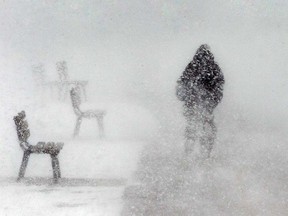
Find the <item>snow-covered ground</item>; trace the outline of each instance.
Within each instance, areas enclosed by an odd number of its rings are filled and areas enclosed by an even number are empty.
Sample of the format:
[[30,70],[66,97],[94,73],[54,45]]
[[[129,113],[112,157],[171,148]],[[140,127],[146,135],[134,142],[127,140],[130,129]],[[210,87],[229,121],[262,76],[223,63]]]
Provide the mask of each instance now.
[[[33,113],[27,112],[27,119],[30,124],[31,134],[31,144],[41,140],[47,141],[51,140],[58,141],[64,141],[65,145],[59,155],[61,171],[63,178],[58,185],[51,185],[52,171],[50,155],[35,154],[31,155],[26,172],[26,178],[20,183],[15,183],[22,158],[22,151],[17,140],[15,127],[11,124],[14,133],[1,137],[9,141],[1,149],[1,161],[0,190],[1,194],[0,215],[96,215],[118,215],[121,210],[122,202],[121,200],[123,189],[133,181],[133,173],[136,169],[139,155],[146,141],[137,141],[135,137],[129,140],[126,135],[132,132],[125,125],[121,126],[124,120],[118,117],[118,123],[119,129],[115,128],[117,124],[117,117],[115,124],[109,127],[109,114],[113,116],[113,111],[107,113],[107,118],[105,122],[107,138],[103,140],[98,140],[97,122],[92,120],[83,121],[79,137],[75,139],[71,138],[76,118],[71,111],[71,116],[65,114],[65,108],[72,108],[68,105],[64,104],[42,108],[37,110]],[[122,113],[124,115],[129,106],[125,106]],[[131,127],[131,121],[127,120],[128,125]],[[12,116],[10,116],[11,122],[13,123]],[[118,113],[121,106],[118,105]],[[56,118],[53,114],[57,116],[62,118]],[[126,134],[124,127],[128,130]]]
[[[31,91],[37,87],[28,84],[32,74],[25,75],[21,77],[17,77],[14,81],[18,84],[16,88],[9,84],[2,86],[2,99],[8,105],[2,108],[1,121],[6,123],[1,126],[1,143],[0,150],[1,154],[0,179],[0,215],[17,215],[21,216],[32,215],[119,215],[122,207],[122,194],[125,187],[134,181],[134,175],[142,149],[156,131],[157,123],[148,111],[134,104],[124,103],[111,103],[104,102],[93,105],[92,101],[83,104],[82,109],[87,109],[88,105],[93,108],[105,108],[107,114],[104,119],[105,136],[102,140],[98,138],[98,128],[95,119],[90,120],[84,119],[81,126],[79,137],[73,139],[72,135],[76,120],[69,97],[65,103],[45,96],[45,103],[39,102],[38,92]],[[57,186],[51,183],[52,173],[51,159],[49,155],[39,154],[31,154],[26,172],[26,177],[21,183],[15,183],[18,173],[23,154],[17,139],[16,129],[12,117],[22,110],[26,111],[27,118],[31,134],[29,141],[33,145],[40,141],[60,141],[66,143],[59,155],[62,178]],[[9,81],[9,76],[4,77]],[[21,84],[26,86],[20,88]]]
[[[59,158],[63,179],[61,179],[59,185],[53,185],[51,181],[52,174],[51,161],[49,155],[32,155],[29,162],[26,174],[27,177],[20,183],[16,183],[17,169],[14,169],[14,174],[9,177],[0,177],[0,190],[1,194],[0,215],[17,215],[22,216],[27,215],[118,215],[122,207],[122,194],[123,190],[133,179],[132,174],[136,167],[139,154],[144,143],[138,142],[131,142],[87,141],[74,141],[66,142]],[[20,153],[16,164],[20,165],[21,157]]]
[[154,216],[163,215],[200,216],[205,215],[229,216],[233,215],[238,216],[270,216],[274,215],[283,216],[287,215],[288,209],[288,190],[287,185],[288,173],[287,169],[288,163],[287,155],[288,151],[287,144],[287,136],[284,132],[267,130],[263,131],[241,129],[237,127],[237,131],[226,127],[219,127],[219,131],[217,144],[214,148],[211,158],[204,159],[196,152],[188,156],[183,153],[183,142],[179,140],[167,139],[166,142],[156,143],[146,146],[137,174],[138,184],[126,188],[124,197],[125,203],[122,215],[128,216],[137,215],[145,215]]
[[110,216],[118,215],[122,207],[122,192],[126,184],[114,184],[108,185],[100,183],[96,185],[81,185],[76,186],[72,185],[64,186],[53,186],[46,184],[40,186],[36,185],[28,186],[10,181],[8,184],[5,180],[5,183],[1,182],[1,200],[0,215],[23,216],[37,215],[41,216],[54,215],[73,215],[78,216],[93,215],[112,215]]
[[[287,35],[287,1],[280,0],[268,1],[215,0],[151,1],[111,0],[107,1],[75,0],[34,0],[26,1],[10,0],[0,2],[0,182],[0,215],[70,215],[134,215],[188,215],[283,216],[287,216],[288,190],[288,158],[287,138],[288,101],[286,95],[288,91],[287,60],[288,56]],[[224,98],[215,111],[215,118],[218,129],[218,139],[210,160],[202,162],[197,157],[187,160],[183,156],[183,133],[185,126],[181,104],[175,97],[175,83],[197,49],[202,43],[208,43],[225,76]],[[63,60],[67,61],[69,78],[73,80],[88,80],[87,95],[90,108],[104,108],[108,112],[104,120],[106,140],[99,140],[97,125],[94,120],[83,120],[79,138],[71,139],[76,119],[69,98],[64,103],[57,100],[57,96],[42,95],[32,75],[31,66],[43,62],[47,80],[54,81],[58,79],[55,63]],[[58,185],[51,185],[52,170],[50,158],[46,155],[31,155],[25,179],[22,183],[15,183],[23,154],[17,139],[13,116],[25,109],[31,132],[30,142],[34,144],[39,141],[61,141],[66,144],[60,154],[60,162],[63,178]],[[83,109],[89,107],[83,104]]]

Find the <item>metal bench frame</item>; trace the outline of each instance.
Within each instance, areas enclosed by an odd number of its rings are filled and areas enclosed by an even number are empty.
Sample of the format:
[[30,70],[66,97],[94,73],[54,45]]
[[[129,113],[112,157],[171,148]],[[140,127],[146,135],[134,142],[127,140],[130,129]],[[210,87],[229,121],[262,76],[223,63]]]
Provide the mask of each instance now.
[[50,142],[44,143],[46,142],[39,142],[35,145],[32,145],[28,143],[28,139],[30,135],[30,131],[29,128],[28,123],[25,119],[26,116],[25,111],[21,111],[18,115],[14,117],[14,121],[16,126],[17,133],[20,144],[20,146],[24,152],[24,153],[17,180],[19,181],[24,177],[30,155],[33,153],[42,154],[50,154],[52,162],[53,174],[53,179],[54,183],[57,183],[59,178],[61,178],[60,166],[59,164],[58,155],[63,147],[65,143],[57,142],[59,143]]
[[99,131],[99,137],[102,138],[104,137],[104,126],[103,119],[106,113],[106,111],[97,109],[93,110],[89,110],[83,111],[80,109],[81,102],[81,98],[79,93],[80,89],[76,87],[71,89],[70,92],[71,99],[74,112],[76,114],[77,118],[75,127],[73,135],[73,137],[75,137],[79,135],[80,128],[82,121],[83,118],[91,119],[94,118],[97,120]]

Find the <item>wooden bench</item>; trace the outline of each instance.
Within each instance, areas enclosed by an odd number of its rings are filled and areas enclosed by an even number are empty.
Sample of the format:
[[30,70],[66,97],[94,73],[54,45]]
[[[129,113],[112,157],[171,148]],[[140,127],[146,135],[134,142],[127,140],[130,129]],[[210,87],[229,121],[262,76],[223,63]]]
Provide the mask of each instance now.
[[106,113],[106,111],[97,109],[93,110],[89,110],[83,111],[80,109],[81,102],[81,98],[79,93],[80,89],[78,88],[73,88],[70,90],[70,94],[73,108],[75,113],[77,117],[76,123],[73,135],[75,137],[79,135],[80,128],[82,121],[83,118],[90,119],[94,118],[97,120],[99,131],[99,137],[102,138],[104,137],[104,126],[103,119]]
[[71,80],[69,77],[67,64],[66,61],[60,61],[56,63],[56,68],[58,73],[59,79],[59,81],[53,82],[57,85],[59,93],[59,99],[63,101],[66,99],[69,94],[69,89],[71,89],[71,87],[75,87],[80,89],[81,90],[81,94],[85,101],[87,100],[86,91],[86,87],[88,83],[88,81],[75,80]]
[[86,101],[87,100],[86,89],[87,84],[88,86],[88,81],[86,80],[71,80],[69,77],[68,69],[66,61],[60,61],[56,63],[56,68],[59,79],[55,81],[47,81],[45,75],[45,69],[43,64],[33,65],[32,68],[34,78],[37,86],[40,91],[40,95],[42,99],[50,90],[50,97],[54,99],[58,95],[58,100],[63,101],[64,101],[68,98],[71,87],[76,87],[80,89],[82,98]]
[[28,139],[30,135],[30,132],[28,124],[26,120],[25,119],[26,116],[25,111],[21,111],[23,112],[18,113],[18,115],[14,117],[14,121],[16,126],[17,133],[20,144],[21,147],[24,152],[24,153],[18,177],[18,181],[22,179],[24,177],[29,158],[31,153],[44,154],[50,154],[52,162],[53,173],[53,177],[54,183],[57,183],[59,178],[61,178],[60,166],[59,164],[58,155],[63,147],[65,143],[57,142],[59,143],[49,142],[39,142],[35,145],[32,145],[28,143]]

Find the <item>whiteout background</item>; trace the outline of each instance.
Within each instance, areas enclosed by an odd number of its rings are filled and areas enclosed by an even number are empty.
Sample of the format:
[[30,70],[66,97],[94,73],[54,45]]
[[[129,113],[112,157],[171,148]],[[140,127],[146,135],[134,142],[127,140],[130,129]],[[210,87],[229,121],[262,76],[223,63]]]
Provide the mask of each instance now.
[[[48,97],[46,105],[39,102],[39,95],[32,76],[31,65],[41,62],[45,64],[48,79],[53,80],[57,78],[55,63],[60,60],[67,60],[70,78],[89,80],[88,97],[89,101],[107,106],[111,114],[107,119],[108,141],[112,146],[123,143],[126,149],[131,149],[135,142],[135,154],[139,154],[142,142],[149,142],[153,139],[158,139],[158,129],[163,133],[181,137],[185,123],[181,113],[181,105],[175,97],[175,83],[201,43],[208,43],[216,59],[223,71],[226,81],[223,100],[215,112],[219,133],[215,154],[230,157],[243,173],[250,172],[264,180],[263,187],[250,186],[257,191],[257,199],[248,193],[256,213],[269,203],[277,203],[281,206],[272,206],[266,215],[283,215],[287,207],[287,156],[288,151],[286,130],[288,101],[286,95],[288,88],[287,58],[288,54],[287,38],[288,34],[287,15],[288,4],[285,0],[265,1],[183,1],[96,1],[86,0],[80,1],[32,0],[30,1],[1,1],[0,6],[0,102],[1,106],[0,119],[0,154],[0,175],[6,177],[16,176],[18,170],[21,152],[17,143],[12,117],[20,110],[25,109],[29,119],[34,141],[41,138],[69,141],[74,124],[74,115],[68,101],[62,105]],[[124,153],[117,158],[122,161],[123,169],[111,168],[111,177],[129,177],[136,166],[138,156],[133,159],[133,166]],[[93,132],[92,123],[83,132],[84,141],[78,143],[93,142],[98,138]],[[83,171],[83,166],[63,165],[74,168],[67,176],[80,172],[83,177],[95,177],[96,172],[90,176]],[[41,166],[35,171],[34,175],[49,175]],[[113,157],[113,150],[104,150],[103,158]],[[114,164],[111,158],[104,164]],[[96,170],[104,167],[96,164]],[[68,148],[73,152],[73,143]],[[71,154],[67,158],[66,165],[70,160]],[[242,164],[250,171],[243,169]],[[262,166],[268,168],[260,170]]]

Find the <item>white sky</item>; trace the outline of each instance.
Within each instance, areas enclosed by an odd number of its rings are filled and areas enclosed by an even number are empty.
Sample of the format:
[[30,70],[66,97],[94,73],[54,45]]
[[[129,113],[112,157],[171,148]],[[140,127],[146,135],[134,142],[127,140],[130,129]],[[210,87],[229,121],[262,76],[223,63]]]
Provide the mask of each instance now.
[[45,63],[51,79],[55,76],[55,62],[63,59],[67,60],[71,76],[89,79],[92,90],[103,92],[120,97],[133,89],[146,92],[149,88],[161,95],[173,95],[175,82],[185,67],[192,58],[198,46],[202,43],[208,43],[225,75],[226,82],[223,106],[239,106],[248,112],[262,116],[274,116],[281,119],[287,118],[288,99],[284,96],[288,91],[288,79],[287,66],[288,48],[287,44],[288,28],[288,2],[284,0],[265,1],[207,0],[196,1],[188,0],[179,1],[149,0],[143,1],[119,0],[28,0],[23,1],[15,0],[3,0],[0,4],[0,64],[2,68],[1,74],[5,77],[5,73],[29,73],[31,64],[41,62]]

